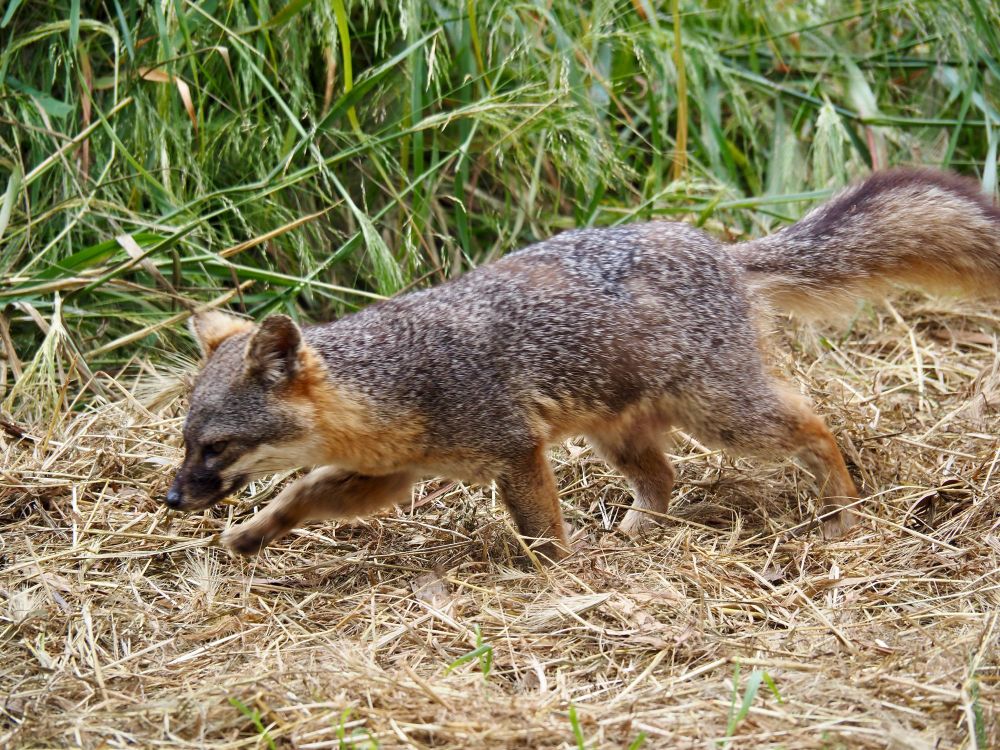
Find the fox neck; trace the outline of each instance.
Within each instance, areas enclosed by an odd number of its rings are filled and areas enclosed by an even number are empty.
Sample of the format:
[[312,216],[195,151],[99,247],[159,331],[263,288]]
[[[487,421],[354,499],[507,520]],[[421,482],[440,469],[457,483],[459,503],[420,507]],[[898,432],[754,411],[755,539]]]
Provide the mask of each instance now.
[[368,396],[340,381],[330,373],[319,352],[306,345],[300,355],[300,367],[290,394],[294,408],[302,414],[302,420],[312,434],[307,436],[315,464],[333,465],[361,473],[374,475],[388,473],[411,462],[413,447],[422,443],[423,428],[420,420],[407,418],[412,415],[388,413]]

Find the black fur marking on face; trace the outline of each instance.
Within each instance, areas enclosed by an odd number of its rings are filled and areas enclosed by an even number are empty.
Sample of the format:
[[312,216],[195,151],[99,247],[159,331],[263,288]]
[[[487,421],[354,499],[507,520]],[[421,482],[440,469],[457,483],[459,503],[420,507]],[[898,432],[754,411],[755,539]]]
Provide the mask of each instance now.
[[186,489],[185,494],[198,498],[212,496],[220,492],[222,488],[222,481],[220,473],[203,465],[193,467],[188,473],[185,482]]

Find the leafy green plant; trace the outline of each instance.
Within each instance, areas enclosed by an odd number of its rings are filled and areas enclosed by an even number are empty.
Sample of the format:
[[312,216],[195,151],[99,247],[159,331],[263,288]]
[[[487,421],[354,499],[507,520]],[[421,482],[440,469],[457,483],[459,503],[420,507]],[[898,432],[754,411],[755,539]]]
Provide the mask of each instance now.
[[574,703],[570,703],[568,714],[571,727],[573,731],[574,737],[578,750],[585,750],[586,743],[582,728],[579,721]]
[[987,726],[980,698],[980,693],[979,682],[974,676],[969,680],[968,689],[970,698],[973,721],[972,729],[975,735],[978,748],[985,748],[989,746],[989,741],[987,737]]
[[[575,705],[571,702],[568,711],[568,716],[573,733],[575,742],[578,750],[585,750],[586,746],[586,741],[580,721],[577,714]],[[628,750],[638,750],[644,745],[646,738],[645,732],[640,732],[632,742],[628,746]]]

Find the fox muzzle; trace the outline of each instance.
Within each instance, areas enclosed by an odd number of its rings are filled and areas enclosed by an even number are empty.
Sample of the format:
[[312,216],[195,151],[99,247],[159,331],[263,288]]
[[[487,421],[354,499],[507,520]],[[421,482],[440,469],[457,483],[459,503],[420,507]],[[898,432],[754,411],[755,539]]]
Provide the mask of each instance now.
[[190,511],[201,510],[212,506],[243,487],[247,482],[247,476],[240,474],[227,481],[217,473],[196,470],[188,473],[183,467],[177,474],[163,500],[164,505],[173,510]]

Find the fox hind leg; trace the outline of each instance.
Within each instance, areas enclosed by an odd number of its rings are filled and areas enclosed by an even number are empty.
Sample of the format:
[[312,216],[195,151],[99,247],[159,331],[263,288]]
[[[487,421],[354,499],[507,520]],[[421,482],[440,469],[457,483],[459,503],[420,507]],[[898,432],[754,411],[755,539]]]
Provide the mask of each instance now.
[[824,535],[831,538],[841,537],[857,523],[857,516],[850,508],[858,498],[858,491],[849,474],[842,455],[831,433],[820,418],[807,409],[795,429],[795,440],[800,447],[796,452],[816,479],[819,487],[821,500],[820,515],[824,517],[822,523]]
[[820,417],[815,414],[802,397],[788,391],[769,379],[751,384],[738,401],[734,399],[728,410],[724,401],[716,401],[711,423],[706,420],[696,432],[702,437],[722,446],[733,454],[771,458],[797,456],[814,476],[819,493],[823,532],[828,537],[840,537],[858,521],[850,507],[858,501],[858,493],[834,438]]
[[621,521],[620,528],[629,535],[637,535],[659,523],[661,519],[648,511],[664,515],[667,511],[675,480],[675,469],[660,447],[659,432],[648,433],[638,432],[627,434],[611,430],[600,435],[590,434],[587,439],[602,457],[625,477],[633,492],[633,504]]
[[348,472],[330,467],[322,467],[313,471],[289,485],[270,503],[250,520],[228,530],[221,536],[221,543],[240,555],[253,555],[273,541],[308,521],[333,518],[355,518],[401,501],[407,497],[415,478],[407,473],[397,473],[380,476],[369,476]]

